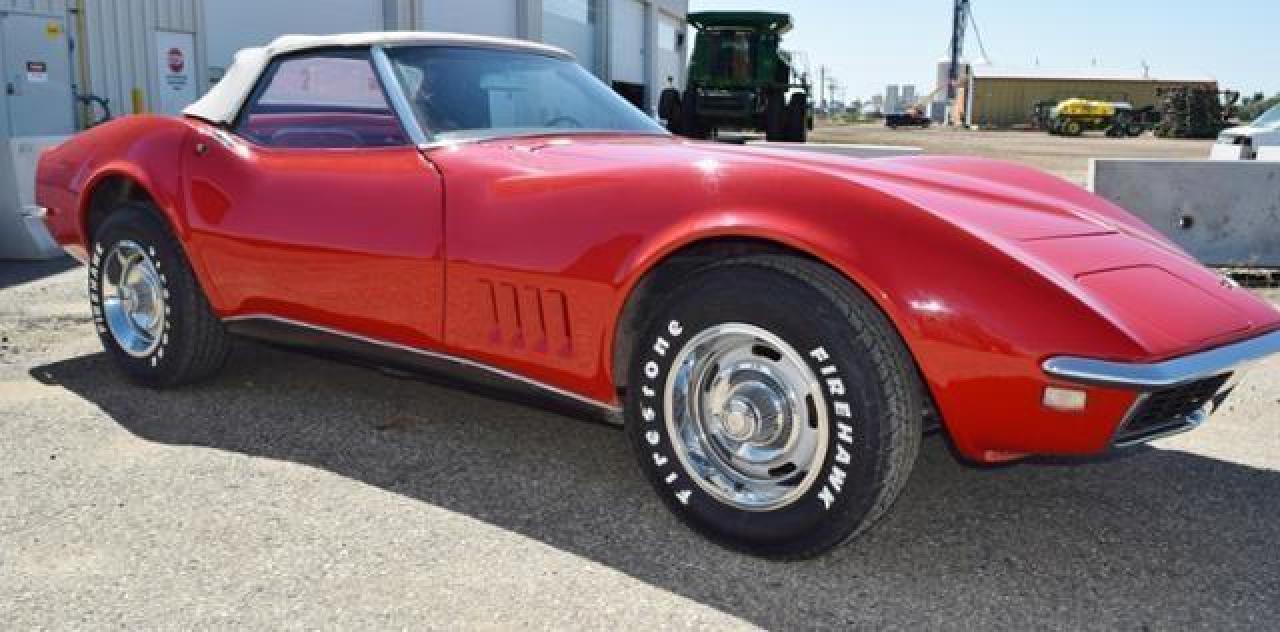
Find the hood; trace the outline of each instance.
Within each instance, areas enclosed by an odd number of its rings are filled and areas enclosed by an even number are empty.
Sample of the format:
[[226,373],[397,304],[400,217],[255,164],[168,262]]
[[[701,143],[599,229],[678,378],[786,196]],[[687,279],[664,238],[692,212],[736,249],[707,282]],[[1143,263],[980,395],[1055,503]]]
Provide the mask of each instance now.
[[1122,233],[1179,253],[1179,247],[1132,214],[1074,184],[1025,165],[980,158],[941,156],[915,156],[874,159],[856,159],[816,154],[802,154],[789,150],[755,150],[778,160],[786,160],[882,191],[982,237],[1017,242],[1059,238]]
[[540,156],[543,166],[549,163],[557,166],[528,176],[533,179],[554,178],[562,186],[567,170],[573,172],[573,180],[628,177],[643,171],[690,176],[722,188],[737,178],[757,184],[760,177],[775,177],[786,186],[773,189],[784,196],[787,186],[802,186],[806,178],[843,181],[853,186],[873,190],[988,240],[1012,243],[1079,236],[1124,234],[1187,257],[1180,248],[1148,225],[1121,208],[1064,180],[1020,164],[977,158],[934,156],[916,156],[878,159],[858,159],[835,155],[701,142],[685,142],[667,137],[618,137],[579,135],[491,141]]
[[[977,232],[1014,240],[1128,232],[1172,248],[1178,248],[1132,215],[1066,181],[1018,164],[974,158],[921,156],[875,159],[858,159],[835,155],[702,142],[684,142],[664,137],[579,136],[529,138],[504,141],[520,151],[535,152],[546,158],[563,158],[579,169],[599,175],[639,169],[660,169],[667,173],[690,172],[715,173],[719,182],[731,181],[735,174],[757,179],[763,167],[792,183],[807,176],[837,179],[885,193]],[[617,145],[626,145],[627,151],[618,151]]]

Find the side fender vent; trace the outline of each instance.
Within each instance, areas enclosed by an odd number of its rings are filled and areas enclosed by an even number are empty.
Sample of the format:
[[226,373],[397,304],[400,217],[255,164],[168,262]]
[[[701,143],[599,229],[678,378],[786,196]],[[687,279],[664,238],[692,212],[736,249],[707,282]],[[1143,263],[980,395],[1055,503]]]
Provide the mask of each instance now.
[[567,297],[562,291],[528,286],[519,286],[509,282],[482,280],[490,303],[490,342],[501,347],[527,350],[537,353],[571,356],[573,352]]

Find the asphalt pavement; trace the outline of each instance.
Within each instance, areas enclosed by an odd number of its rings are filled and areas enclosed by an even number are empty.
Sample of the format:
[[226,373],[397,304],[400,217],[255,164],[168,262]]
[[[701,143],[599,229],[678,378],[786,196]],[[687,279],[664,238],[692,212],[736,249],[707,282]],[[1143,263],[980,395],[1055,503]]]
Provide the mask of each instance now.
[[1280,610],[1280,360],[1255,368],[1224,411],[1196,432],[1093,461],[1042,460],[994,469],[958,463],[940,435],[928,436],[907,490],[889,516],[860,540],[816,560],[778,564],[727,552],[694,535],[670,516],[640,477],[620,429],[243,341],[222,376],[203,385],[162,392],[127,385],[104,356],[90,324],[81,269],[61,264],[0,263],[0,621],[5,629],[129,628],[707,628],[1275,629]]

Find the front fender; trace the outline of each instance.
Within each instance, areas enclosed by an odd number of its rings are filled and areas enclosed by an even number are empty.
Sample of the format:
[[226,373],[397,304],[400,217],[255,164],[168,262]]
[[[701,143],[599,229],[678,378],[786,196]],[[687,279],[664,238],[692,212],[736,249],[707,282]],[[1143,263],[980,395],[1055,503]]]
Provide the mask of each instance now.
[[754,204],[732,210],[713,209],[687,214],[647,236],[619,270],[620,288],[615,313],[621,313],[640,281],[671,255],[703,241],[728,238],[768,240],[829,264],[867,294],[894,324],[912,354],[958,451],[975,460],[1000,460],[1005,452],[1084,453],[1105,448],[1114,423],[1133,402],[1133,395],[1124,391],[1099,389],[1085,418],[1046,410],[1040,403],[1047,380],[1040,366],[1044,359],[1067,348],[1108,357],[1139,356],[1143,351],[1122,331],[1054,279],[994,243],[889,191],[858,183],[832,183],[816,177],[801,187],[787,187],[784,195],[760,196]]

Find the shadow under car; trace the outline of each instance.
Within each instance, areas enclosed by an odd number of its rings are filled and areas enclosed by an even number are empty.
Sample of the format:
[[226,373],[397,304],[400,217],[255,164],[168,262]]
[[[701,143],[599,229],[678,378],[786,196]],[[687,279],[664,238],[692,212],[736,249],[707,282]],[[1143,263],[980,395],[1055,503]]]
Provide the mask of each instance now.
[[1004,627],[1266,627],[1280,608],[1280,473],[1175,451],[1139,447],[1120,458],[1075,461],[1045,460],[998,468],[975,468],[956,462],[939,435],[927,437],[907,490],[887,517],[860,539],[814,560],[788,563],[769,562],[724,551],[689,531],[668,513],[640,476],[622,431],[431,384],[408,380],[240,341],[225,373],[204,385],[160,392],[129,385],[100,353],[32,368],[33,377],[76,393],[140,439],[173,445],[200,446],[317,467],[496,525],[768,628],[998,625]]

